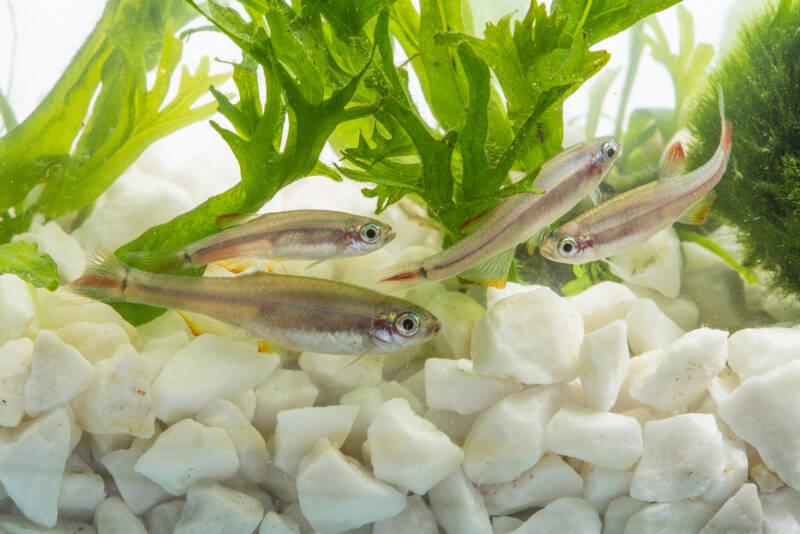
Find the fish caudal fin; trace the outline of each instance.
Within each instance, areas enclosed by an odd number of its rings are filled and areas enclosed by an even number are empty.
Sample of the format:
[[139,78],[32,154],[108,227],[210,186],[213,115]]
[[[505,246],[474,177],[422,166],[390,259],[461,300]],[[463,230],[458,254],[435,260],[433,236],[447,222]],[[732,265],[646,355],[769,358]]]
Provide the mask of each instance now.
[[733,125],[732,122],[726,119],[724,108],[724,96],[722,86],[718,84],[718,95],[719,109],[721,121],[721,136],[720,143],[727,155],[728,151],[729,153],[733,129]]
[[139,269],[151,272],[175,271],[187,266],[188,262],[184,250],[155,250],[157,251],[137,252],[128,252],[123,255],[126,261],[134,265]]
[[381,269],[375,272],[370,278],[374,281],[374,285],[382,290],[386,289],[390,290],[411,288],[428,281],[424,267],[423,269],[422,261],[418,261],[399,265],[395,265],[385,269]]
[[105,302],[124,301],[124,290],[127,280],[129,268],[112,253],[104,249],[97,249],[92,254],[88,265],[82,276],[71,283],[68,287],[73,293]]

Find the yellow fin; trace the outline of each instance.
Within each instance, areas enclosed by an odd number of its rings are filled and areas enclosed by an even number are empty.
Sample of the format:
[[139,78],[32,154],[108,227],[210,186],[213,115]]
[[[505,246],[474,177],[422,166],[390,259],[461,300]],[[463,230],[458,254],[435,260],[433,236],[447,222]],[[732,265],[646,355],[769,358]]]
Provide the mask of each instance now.
[[244,258],[227,258],[229,259],[220,260],[214,263],[222,267],[226,270],[234,274],[239,274],[254,267],[255,263],[252,259]]
[[684,150],[680,141],[675,141],[668,149],[666,153],[663,165],[659,173],[659,180],[669,180],[680,176],[684,173],[686,166]]
[[263,353],[277,353],[272,343],[267,340],[263,339],[258,339],[258,352]]
[[551,226],[545,226],[526,241],[528,255],[532,255],[536,248],[540,248],[542,244],[552,232]]
[[507,250],[489,258],[459,274],[459,277],[467,281],[498,288],[502,288],[506,285],[508,274],[515,251],[515,247]]
[[706,219],[709,210],[714,201],[714,195],[710,194],[704,197],[693,205],[686,211],[681,216],[678,221],[685,224],[689,224],[698,225],[703,223]]
[[187,325],[195,336],[199,336],[203,334],[211,334],[220,337],[226,337],[231,334],[238,331],[238,329],[225,323],[204,315],[182,311],[177,312],[183,318]]

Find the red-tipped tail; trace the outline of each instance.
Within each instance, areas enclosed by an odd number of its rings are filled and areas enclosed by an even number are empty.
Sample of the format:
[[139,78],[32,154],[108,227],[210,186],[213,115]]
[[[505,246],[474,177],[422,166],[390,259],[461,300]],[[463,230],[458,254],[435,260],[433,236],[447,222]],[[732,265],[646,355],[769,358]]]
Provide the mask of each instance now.
[[729,120],[725,120],[724,126],[724,130],[721,141],[722,146],[726,153],[729,153],[730,149],[731,142],[733,130],[733,123]]
[[129,269],[112,253],[102,249],[98,249],[93,252],[89,263],[83,275],[71,283],[68,287],[74,293],[105,302],[124,301],[124,291]]

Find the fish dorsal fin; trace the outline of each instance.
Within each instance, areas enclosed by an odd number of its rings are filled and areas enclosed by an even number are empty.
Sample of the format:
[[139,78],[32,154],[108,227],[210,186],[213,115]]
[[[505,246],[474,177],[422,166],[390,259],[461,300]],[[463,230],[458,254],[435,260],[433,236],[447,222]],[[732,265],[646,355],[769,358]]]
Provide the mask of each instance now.
[[203,334],[211,334],[220,337],[226,337],[238,330],[238,329],[228,324],[201,314],[194,313],[183,311],[178,311],[178,314],[183,318],[187,325],[195,336],[199,336]]
[[459,231],[462,230],[477,220],[483,217],[489,210],[485,209],[479,213],[467,219],[460,224],[458,228]]
[[715,199],[713,194],[709,193],[693,205],[681,215],[678,221],[685,224],[689,224],[698,225],[703,223],[706,219],[709,210]]
[[487,259],[475,265],[469,269],[459,274],[462,279],[479,284],[500,288],[505,287],[509,271],[514,254],[516,248],[511,248]]
[[221,229],[226,229],[231,227],[240,225],[253,220],[261,216],[259,213],[233,213],[229,214],[225,214],[219,215],[216,219],[217,226]]
[[551,226],[545,226],[526,241],[528,255],[532,255],[536,249],[540,247],[549,236],[552,232]]
[[659,180],[669,180],[681,176],[684,172],[686,167],[685,156],[682,144],[678,141],[677,141],[671,145],[667,151],[664,162],[659,174]]

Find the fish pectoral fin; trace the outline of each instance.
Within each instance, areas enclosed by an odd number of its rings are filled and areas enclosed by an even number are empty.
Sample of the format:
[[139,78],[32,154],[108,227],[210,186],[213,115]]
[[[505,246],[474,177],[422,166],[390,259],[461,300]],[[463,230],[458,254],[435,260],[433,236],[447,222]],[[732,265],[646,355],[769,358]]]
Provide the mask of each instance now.
[[258,339],[258,352],[263,353],[271,353],[273,354],[277,352],[272,342],[268,340],[264,339]]
[[699,201],[694,204],[679,217],[678,222],[686,224],[698,225],[703,223],[706,219],[709,210],[715,199],[714,194],[708,194]]
[[239,274],[255,266],[255,262],[251,259],[245,258],[227,258],[229,259],[220,260],[215,263],[231,273],[235,274]]
[[458,275],[461,278],[467,281],[498,288],[504,288],[507,281],[508,274],[515,252],[515,248],[511,248],[487,259],[477,264]]
[[529,255],[532,255],[536,249],[541,247],[544,242],[549,236],[552,232],[551,226],[545,226],[526,241],[527,251]]
[[659,180],[669,180],[681,176],[685,171],[686,166],[685,155],[682,144],[678,141],[676,141],[668,148],[663,165],[659,173]]
[[225,214],[219,215],[216,219],[217,226],[221,229],[226,229],[231,227],[240,225],[253,220],[261,216],[263,214],[255,213],[232,213],[230,214]]
[[199,336],[205,334],[211,334],[220,337],[226,337],[238,331],[238,329],[228,324],[201,314],[194,313],[183,311],[178,311],[178,314],[183,318],[187,325],[195,336]]

